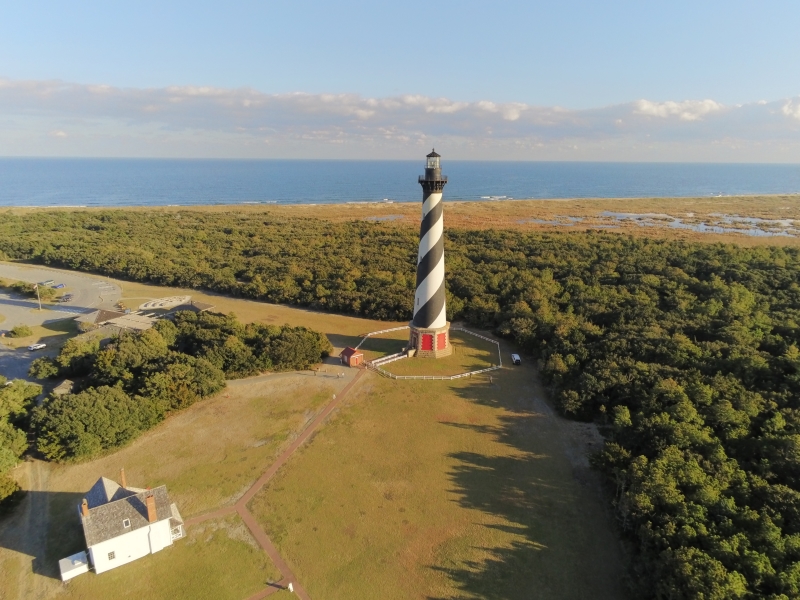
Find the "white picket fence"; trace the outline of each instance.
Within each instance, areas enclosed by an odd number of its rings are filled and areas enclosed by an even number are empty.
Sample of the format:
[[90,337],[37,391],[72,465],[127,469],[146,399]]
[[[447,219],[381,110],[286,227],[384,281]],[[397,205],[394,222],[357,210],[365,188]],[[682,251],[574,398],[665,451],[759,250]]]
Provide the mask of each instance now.
[[388,364],[395,361],[407,358],[407,352],[399,352],[394,354],[388,355],[369,362],[376,366]]
[[[498,352],[498,364],[487,368],[458,374],[450,376],[406,375],[397,375],[389,372],[381,368],[381,366],[406,357],[406,353],[399,353],[380,358],[366,363],[366,367],[370,370],[374,371],[385,377],[397,380],[454,380],[464,378],[471,378],[472,376],[490,372],[502,368],[502,360],[499,342],[498,341],[461,327],[452,327],[450,331],[460,331],[487,341],[496,345]],[[409,328],[406,326],[368,334],[364,339],[369,336]]]
[[356,350],[359,349],[362,344],[370,337],[387,333],[406,329],[410,329],[408,325],[403,326],[372,332],[363,335],[363,338],[355,348]]

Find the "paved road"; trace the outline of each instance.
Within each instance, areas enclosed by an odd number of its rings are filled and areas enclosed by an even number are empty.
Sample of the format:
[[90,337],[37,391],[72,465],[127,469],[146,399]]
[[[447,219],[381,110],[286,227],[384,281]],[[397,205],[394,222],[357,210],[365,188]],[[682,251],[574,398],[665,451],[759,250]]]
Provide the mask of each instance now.
[[[0,331],[9,330],[18,325],[43,325],[64,319],[71,318],[98,308],[112,308],[121,297],[121,289],[116,285],[97,277],[61,270],[0,262],[0,278],[19,280],[33,283],[49,280],[65,284],[65,288],[58,291],[71,293],[75,296],[71,302],[62,304],[52,304],[43,303],[39,312],[37,300],[13,294],[0,293],[0,314],[6,318],[0,325]],[[25,378],[31,361],[44,353],[32,353],[24,349],[14,350],[0,344],[0,374],[10,379],[17,378]]]

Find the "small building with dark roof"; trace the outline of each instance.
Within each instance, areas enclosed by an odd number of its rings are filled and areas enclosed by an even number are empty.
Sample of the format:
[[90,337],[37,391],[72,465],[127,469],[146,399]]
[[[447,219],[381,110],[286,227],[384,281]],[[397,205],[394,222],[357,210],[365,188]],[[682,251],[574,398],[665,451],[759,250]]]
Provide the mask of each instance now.
[[347,365],[351,367],[356,367],[362,364],[364,359],[363,353],[351,347],[347,347],[339,354],[342,364]]
[[121,484],[102,476],[87,493],[79,508],[89,561],[97,574],[120,566],[147,555],[152,554],[172,545],[173,541],[185,536],[182,519],[176,505],[170,502],[166,487],[162,485],[153,489],[143,489],[126,486],[124,470],[121,474]]
[[78,323],[80,328],[84,331],[90,330],[100,326],[112,320],[113,319],[125,316],[124,312],[103,309],[100,309],[84,314],[74,319]]

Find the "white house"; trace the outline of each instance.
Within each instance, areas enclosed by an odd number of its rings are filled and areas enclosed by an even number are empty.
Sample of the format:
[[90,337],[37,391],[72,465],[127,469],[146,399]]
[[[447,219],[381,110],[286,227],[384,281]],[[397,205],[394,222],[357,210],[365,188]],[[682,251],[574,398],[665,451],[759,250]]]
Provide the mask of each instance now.
[[80,506],[81,519],[86,541],[88,556],[96,574],[109,570],[133,561],[146,555],[160,551],[185,535],[182,519],[175,504],[170,502],[165,486],[149,489],[126,487],[124,470],[121,474],[122,485],[104,477],[100,478],[87,494]]

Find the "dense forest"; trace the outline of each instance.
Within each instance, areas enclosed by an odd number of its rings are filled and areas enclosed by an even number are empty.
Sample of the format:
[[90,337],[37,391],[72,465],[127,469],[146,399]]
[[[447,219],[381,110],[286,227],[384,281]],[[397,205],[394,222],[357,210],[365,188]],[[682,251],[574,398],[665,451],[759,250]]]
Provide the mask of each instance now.
[[73,338],[66,343],[56,359],[40,358],[32,363],[29,375],[40,378],[62,376],[73,377],[77,383],[72,393],[50,397],[32,411],[31,425],[39,450],[45,457],[55,460],[82,460],[124,445],[165,418],[170,412],[188,407],[200,399],[218,392],[225,386],[225,380],[239,378],[270,370],[304,369],[318,362],[331,351],[330,343],[323,334],[301,327],[242,324],[232,315],[183,311],[176,314],[173,320],[159,320],[152,329],[121,334],[102,348],[96,338]]
[[[593,460],[608,480],[622,533],[631,547],[631,582],[638,597],[663,599],[800,598],[800,252],[790,248],[753,248],[649,239],[589,231],[559,234],[452,230],[446,234],[449,318],[496,330],[538,358],[556,404],[567,417],[597,421],[608,435],[605,447]],[[234,295],[387,319],[408,319],[411,313],[417,238],[411,228],[359,221],[337,224],[311,219],[279,219],[256,213],[93,211],[7,214],[0,223],[0,251],[8,257],[160,284],[205,288]]]

